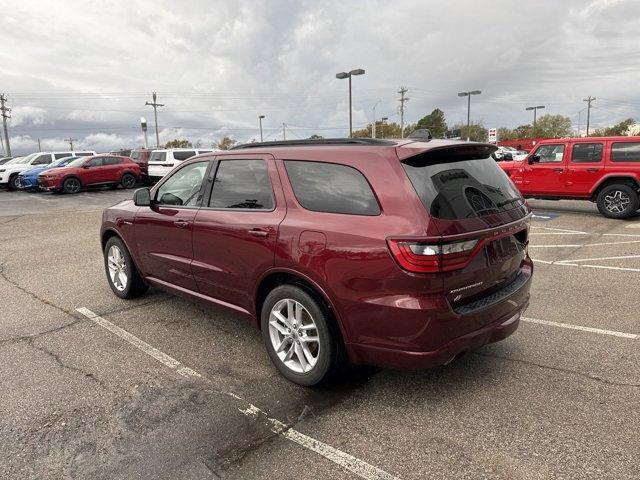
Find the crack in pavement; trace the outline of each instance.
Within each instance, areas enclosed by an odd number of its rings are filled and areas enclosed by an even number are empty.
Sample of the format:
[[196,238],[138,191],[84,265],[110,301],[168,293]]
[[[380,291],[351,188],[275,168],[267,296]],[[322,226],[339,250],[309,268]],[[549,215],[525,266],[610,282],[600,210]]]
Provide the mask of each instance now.
[[43,331],[37,333],[24,335],[15,337],[11,337],[4,339],[0,339],[0,346],[7,344],[12,344],[21,342],[26,341],[28,342],[37,339],[41,337],[52,333],[56,333],[70,327],[72,327],[81,323],[85,323],[88,321],[84,318],[78,318],[74,317],[74,320],[66,324]]
[[536,362],[508,357],[477,352],[469,352],[474,355],[492,358],[505,360],[528,365],[536,366],[540,368],[570,374],[578,375],[588,379],[614,386],[633,387],[635,388],[640,387],[640,383],[636,383],[618,382],[610,380],[591,374],[569,369],[536,363]]

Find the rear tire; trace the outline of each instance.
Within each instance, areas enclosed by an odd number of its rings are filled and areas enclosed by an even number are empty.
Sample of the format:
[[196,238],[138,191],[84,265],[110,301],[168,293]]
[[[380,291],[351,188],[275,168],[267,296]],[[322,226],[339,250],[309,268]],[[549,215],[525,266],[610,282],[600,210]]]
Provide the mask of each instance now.
[[122,177],[120,183],[124,189],[130,189],[134,188],[136,184],[136,180],[135,176],[129,173],[125,173]]
[[81,183],[79,179],[75,177],[71,177],[64,180],[62,187],[63,192],[69,194],[74,194],[79,193],[82,187]]
[[124,242],[118,236],[113,236],[107,242],[104,249],[104,260],[105,270],[108,282],[114,294],[119,297],[125,299],[130,299],[140,297],[147,291],[148,287],[142,279]]
[[282,285],[273,289],[267,296],[263,304],[261,315],[261,326],[263,341],[271,360],[282,375],[289,380],[302,386],[314,386],[329,379],[339,366],[340,353],[343,349],[339,333],[328,313],[319,302],[303,289],[292,285]]
[[18,174],[13,174],[10,178],[8,182],[8,189],[12,191],[17,191],[20,187]]
[[596,203],[601,214],[607,218],[622,219],[630,217],[637,211],[640,206],[640,200],[635,190],[630,186],[623,184],[615,184],[603,188],[598,194]]

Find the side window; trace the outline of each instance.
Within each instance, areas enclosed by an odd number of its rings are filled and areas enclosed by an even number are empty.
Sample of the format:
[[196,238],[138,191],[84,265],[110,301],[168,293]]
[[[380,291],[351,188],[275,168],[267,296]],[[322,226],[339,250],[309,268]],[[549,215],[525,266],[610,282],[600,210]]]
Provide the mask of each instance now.
[[44,154],[39,156],[34,160],[32,164],[35,165],[43,165],[51,163],[51,154]]
[[164,162],[166,159],[166,152],[152,152],[149,159],[149,162]]
[[95,157],[95,158],[88,160],[84,165],[91,167],[98,167],[103,165],[103,157]]
[[378,215],[381,211],[369,184],[361,172],[349,166],[329,163],[302,161],[285,161],[286,170],[297,200],[305,209],[322,212],[362,215]]
[[602,160],[603,144],[601,143],[579,143],[573,145],[571,162],[576,163],[597,163]]
[[564,148],[564,144],[555,144],[551,145],[543,145],[538,148],[535,154],[540,157],[540,163],[559,163],[563,161]]
[[80,153],[75,153],[76,156],[90,156],[96,154],[92,152],[78,152]]
[[53,155],[56,160],[59,159],[71,156],[73,156],[73,153],[57,153]]
[[174,151],[173,154],[174,159],[177,160],[181,161],[186,160],[196,155],[196,151]]
[[203,181],[209,161],[203,161],[190,164],[178,170],[169,177],[159,188],[156,195],[156,199],[159,204],[165,205],[188,206],[193,206],[197,205],[201,197],[201,189]]
[[122,159],[119,157],[104,157],[104,164],[105,166],[112,165],[117,165],[122,163]]
[[213,186],[209,207],[220,209],[249,209],[272,210],[275,205],[270,177],[265,160],[257,159],[249,160],[223,160],[219,162]]
[[611,162],[640,162],[640,143],[636,142],[615,142],[612,144],[611,155]]

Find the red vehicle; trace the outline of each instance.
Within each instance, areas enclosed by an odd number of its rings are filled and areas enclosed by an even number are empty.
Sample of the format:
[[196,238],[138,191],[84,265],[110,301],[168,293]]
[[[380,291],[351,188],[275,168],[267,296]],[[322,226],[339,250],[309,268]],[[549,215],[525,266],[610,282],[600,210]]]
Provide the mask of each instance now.
[[106,185],[116,188],[119,184],[124,188],[134,188],[140,177],[140,167],[129,158],[115,155],[98,155],[81,157],[71,162],[65,167],[47,170],[38,175],[38,187],[56,192],[77,193],[83,188],[93,186],[101,186]]
[[313,385],[326,378],[345,357],[354,363],[417,369],[447,363],[462,353],[504,338],[514,332],[528,303],[533,266],[527,251],[530,212],[520,194],[490,156],[496,146],[443,140],[419,141],[413,140],[331,139],[248,144],[230,151],[200,155],[183,163],[153,187],[137,190],[132,201],[126,201],[104,210],[101,235],[107,279],[114,293],[123,299],[142,295],[149,285],[211,305],[223,306],[247,316],[262,332],[264,343],[273,363],[286,378],[303,385]]
[[148,186],[151,183],[148,174],[148,163],[152,150],[153,149],[141,148],[139,149],[134,149],[131,151],[130,158],[136,163],[140,166],[141,182]]
[[599,211],[608,218],[627,218],[635,214],[640,207],[640,137],[588,137],[584,138],[549,139],[541,141],[533,151],[523,161],[500,162],[499,166],[509,175],[524,197],[558,200],[563,199],[582,199],[596,202]]

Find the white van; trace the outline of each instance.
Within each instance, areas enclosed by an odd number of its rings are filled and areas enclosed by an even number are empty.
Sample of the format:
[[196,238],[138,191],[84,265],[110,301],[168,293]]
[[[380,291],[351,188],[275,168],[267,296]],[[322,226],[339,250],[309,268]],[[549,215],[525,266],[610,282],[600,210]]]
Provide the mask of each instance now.
[[0,186],[6,186],[11,190],[17,190],[19,187],[19,174],[27,170],[35,167],[47,165],[55,160],[66,157],[75,156],[89,156],[96,155],[96,151],[58,151],[54,152],[36,152],[21,158],[17,162],[11,161],[11,163],[0,166]]
[[162,178],[176,166],[188,159],[196,155],[217,151],[212,149],[190,148],[178,148],[174,149],[157,149],[152,151],[148,161],[148,175],[150,181],[155,182]]

